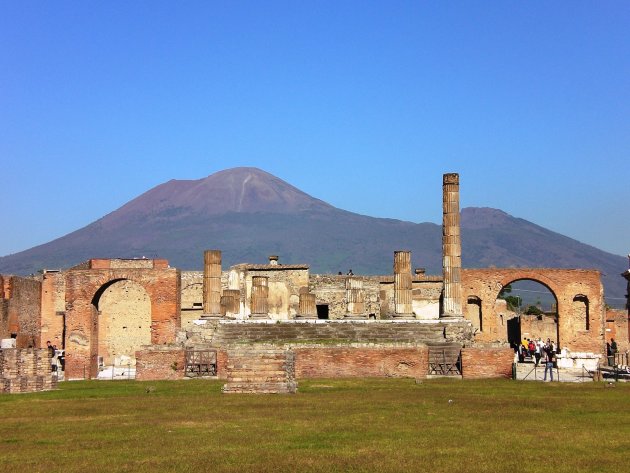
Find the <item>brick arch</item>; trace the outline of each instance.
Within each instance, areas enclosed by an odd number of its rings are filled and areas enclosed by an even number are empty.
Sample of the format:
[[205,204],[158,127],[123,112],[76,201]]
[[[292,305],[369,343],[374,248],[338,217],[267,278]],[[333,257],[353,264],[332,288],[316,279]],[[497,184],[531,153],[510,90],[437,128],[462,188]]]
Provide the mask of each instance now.
[[[98,301],[107,288],[120,280],[129,280],[141,286],[148,294],[151,304],[151,344],[164,344],[173,342],[180,327],[180,279],[178,270],[170,268],[165,260],[144,260],[139,263],[134,260],[91,260],[66,272],[66,375],[69,379],[85,377],[93,378],[97,376],[98,314],[97,309]],[[122,267],[128,263],[132,267]]]
[[[604,352],[605,343],[603,339],[605,319],[605,308],[600,273],[594,270],[559,269],[550,268],[486,268],[482,269],[462,269],[462,295],[478,297],[482,302],[484,329],[475,339],[481,342],[505,342],[507,337],[495,306],[495,302],[500,291],[505,285],[518,280],[533,280],[546,286],[554,295],[557,302],[558,324],[558,336],[560,345],[574,351],[600,353]],[[572,301],[577,294],[585,296],[589,302],[588,329],[581,327],[572,320]],[[461,301],[465,306],[466,300]]]
[[544,286],[553,294],[555,298],[557,303],[559,302],[557,293],[561,290],[555,282],[545,275],[539,273],[534,275],[530,274],[524,275],[524,272],[514,273],[518,276],[506,276],[498,283],[501,285],[501,289],[498,290],[496,294],[495,301],[498,296],[503,288],[509,284],[519,281],[530,280],[538,283]]

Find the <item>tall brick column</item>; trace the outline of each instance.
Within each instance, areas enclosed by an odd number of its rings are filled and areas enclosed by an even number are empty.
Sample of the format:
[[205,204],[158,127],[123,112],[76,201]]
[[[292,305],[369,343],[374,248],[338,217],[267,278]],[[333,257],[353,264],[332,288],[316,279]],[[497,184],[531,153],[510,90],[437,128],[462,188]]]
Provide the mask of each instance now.
[[399,318],[415,318],[412,309],[412,286],[411,263],[411,251],[394,251],[394,294],[395,310],[394,317]]
[[463,318],[461,303],[462,292],[461,281],[461,248],[460,225],[459,192],[459,175],[455,173],[443,174],[443,277],[444,281],[443,300],[443,311],[440,317],[449,318]]
[[253,276],[252,279],[251,308],[251,313],[250,318],[269,318],[268,307],[268,277],[262,276]]
[[221,250],[206,250],[204,253],[204,266],[203,289],[203,311],[206,316],[221,316]]
[[346,291],[347,311],[344,318],[357,319],[363,319],[368,317],[365,311],[365,307],[363,289],[363,281],[352,277],[346,278]]
[[309,293],[299,293],[299,307],[298,311],[297,318],[306,319],[317,319],[316,298],[315,294]]

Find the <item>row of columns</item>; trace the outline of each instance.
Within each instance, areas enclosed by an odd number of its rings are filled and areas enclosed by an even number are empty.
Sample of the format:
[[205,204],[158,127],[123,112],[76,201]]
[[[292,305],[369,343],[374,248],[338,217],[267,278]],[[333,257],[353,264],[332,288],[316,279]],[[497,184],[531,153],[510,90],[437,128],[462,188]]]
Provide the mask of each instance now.
[[[442,238],[443,260],[443,291],[442,318],[463,318],[462,312],[460,208],[459,203],[459,175],[455,173],[443,174],[443,227]],[[231,290],[221,291],[221,250],[206,250],[204,256],[203,302],[204,317],[220,317],[230,313],[237,313],[240,308],[240,290]],[[395,251],[394,256],[394,318],[415,318],[412,305],[411,251]],[[362,280],[349,277],[346,281],[346,295],[347,309],[346,318],[355,319],[367,318],[363,289]],[[252,276],[251,318],[268,318],[268,299],[269,295],[268,276]],[[300,294],[298,318],[317,318],[315,295],[307,292]]]

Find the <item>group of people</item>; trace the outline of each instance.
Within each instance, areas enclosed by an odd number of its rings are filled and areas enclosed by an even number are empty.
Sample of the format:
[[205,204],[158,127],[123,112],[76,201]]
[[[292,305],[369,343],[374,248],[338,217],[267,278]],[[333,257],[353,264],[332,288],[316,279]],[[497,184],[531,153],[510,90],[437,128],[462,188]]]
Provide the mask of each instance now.
[[64,365],[65,359],[64,355],[63,350],[58,350],[56,345],[51,344],[51,342],[47,340],[47,348],[50,356],[51,370],[53,372],[57,372],[58,363],[61,367],[61,370],[64,371]]
[[609,366],[614,366],[615,364],[615,356],[618,351],[618,347],[616,342],[614,338],[612,338],[611,341],[606,343],[606,347],[608,363]]
[[545,364],[544,381],[547,381],[547,372],[549,371],[551,381],[553,381],[553,370],[556,359],[557,348],[555,343],[548,338],[545,343],[541,338],[535,339],[529,339],[525,338],[516,348],[519,362],[524,362],[526,357],[529,357],[534,360],[535,366],[538,366],[542,359]]

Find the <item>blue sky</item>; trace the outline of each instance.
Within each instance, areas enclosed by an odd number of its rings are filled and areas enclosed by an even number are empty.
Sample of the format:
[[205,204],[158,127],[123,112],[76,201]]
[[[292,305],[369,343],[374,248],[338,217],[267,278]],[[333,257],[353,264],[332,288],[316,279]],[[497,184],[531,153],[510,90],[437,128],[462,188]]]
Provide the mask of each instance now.
[[170,179],[197,179],[234,166],[257,166],[338,207],[363,214],[414,221],[441,222],[441,174],[460,172],[462,206],[492,206],[618,255],[630,252],[628,189],[630,169],[630,2],[324,2],[121,2],[0,2],[0,7],[0,199],[3,217],[0,235],[0,256],[16,252],[67,234],[112,211],[152,187]]

